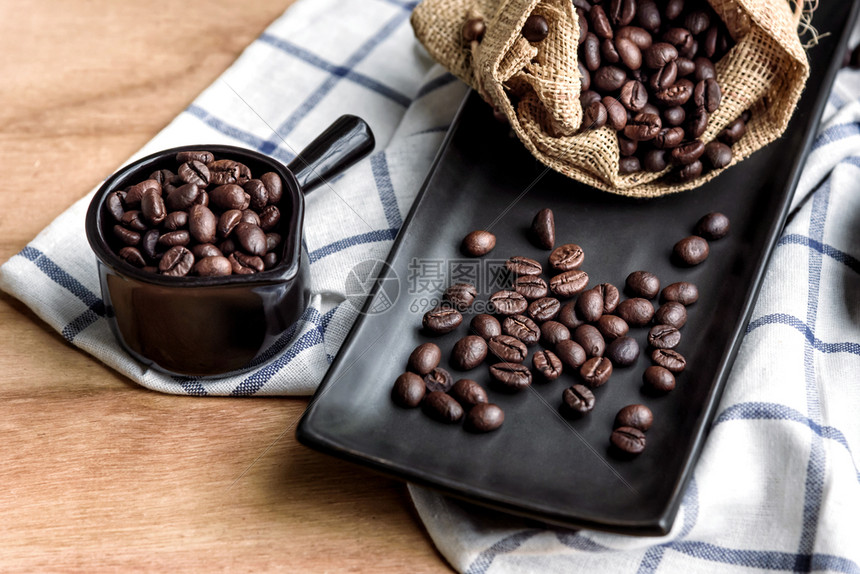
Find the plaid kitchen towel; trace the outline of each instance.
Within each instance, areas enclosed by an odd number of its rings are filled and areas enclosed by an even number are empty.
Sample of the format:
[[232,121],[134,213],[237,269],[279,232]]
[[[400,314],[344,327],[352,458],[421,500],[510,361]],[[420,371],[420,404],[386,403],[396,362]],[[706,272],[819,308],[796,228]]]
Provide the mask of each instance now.
[[[842,71],[794,201],[792,215],[772,259],[763,289],[703,454],[697,466],[673,532],[662,538],[638,538],[553,528],[472,507],[411,486],[413,500],[436,545],[453,567],[462,572],[680,572],[823,571],[860,573],[860,469],[853,455],[860,448],[860,221],[860,71]],[[385,258],[466,88],[433,62],[416,42],[407,20],[415,4],[392,0],[300,0],[245,51],[233,66],[135,157],[168,147],[205,141],[252,147],[287,162],[334,119],[345,112],[365,117],[377,136],[377,150],[338,179],[308,195],[305,230],[311,265],[312,301],[301,322],[271,350],[272,361],[239,377],[203,381],[163,376],[133,361],[117,346],[104,318],[94,257],[86,241],[82,222],[91,194],[81,199],[0,268],[0,287],[22,300],[67,340],[146,387],[163,392],[198,395],[282,395],[311,393],[319,383],[357,315],[343,288],[347,272],[363,260]]]

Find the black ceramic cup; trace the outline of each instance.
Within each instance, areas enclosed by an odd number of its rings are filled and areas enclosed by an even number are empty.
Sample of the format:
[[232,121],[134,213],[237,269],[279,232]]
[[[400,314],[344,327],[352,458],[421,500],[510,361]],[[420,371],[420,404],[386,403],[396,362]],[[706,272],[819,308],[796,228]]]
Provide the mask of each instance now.
[[[136,161],[122,168],[105,181],[93,198],[86,216],[86,234],[97,259],[101,291],[110,324],[119,342],[130,354],[143,363],[169,374],[190,377],[213,377],[239,373],[264,363],[283,342],[285,334],[304,312],[309,298],[309,260],[302,239],[304,204],[303,195],[367,155],[374,148],[374,137],[368,125],[356,116],[342,116],[286,166],[264,154],[239,147],[220,145],[190,145],[164,150]],[[283,236],[280,264],[257,274],[216,277],[172,277],[148,272],[133,266],[118,257],[111,231],[113,225],[103,204],[110,193],[140,182],[159,169],[174,168],[177,152],[207,149],[219,159],[230,159],[246,164],[255,176],[269,171],[279,174],[284,183],[279,227],[275,230]]]

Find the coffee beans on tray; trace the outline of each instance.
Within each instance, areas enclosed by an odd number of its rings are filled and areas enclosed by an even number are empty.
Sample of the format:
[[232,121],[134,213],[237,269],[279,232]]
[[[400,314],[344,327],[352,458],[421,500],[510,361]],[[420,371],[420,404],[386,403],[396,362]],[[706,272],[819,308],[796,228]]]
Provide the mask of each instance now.
[[[486,375],[474,374],[457,381],[442,364],[443,350],[436,342],[422,342],[407,357],[406,372],[397,377],[391,392],[393,402],[404,409],[418,407],[431,418],[447,423],[463,422],[464,430],[481,433],[500,429],[506,417],[501,405],[492,402],[494,394],[502,404],[505,396],[566,380],[558,409],[572,423],[599,410],[600,397],[617,368],[632,368],[644,354],[652,362],[642,373],[642,395],[656,400],[675,389],[676,379],[686,368],[686,358],[675,349],[682,343],[681,331],[688,319],[687,307],[699,299],[698,289],[692,282],[678,281],[661,288],[660,277],[646,269],[634,270],[624,280],[625,299],[613,283],[601,283],[589,288],[589,274],[582,268],[586,250],[574,243],[564,243],[550,251],[545,262],[519,253],[497,261],[511,275],[507,285],[487,296],[479,285],[461,282],[445,287],[441,304],[424,313],[420,333],[449,342],[448,367],[457,371],[471,371],[486,363]],[[648,405],[636,403],[620,409],[608,425],[610,451],[624,459],[644,452],[647,432],[655,420]],[[538,249],[552,249],[557,235],[551,210],[543,209],[533,219],[526,236]],[[716,211],[697,221],[691,241],[717,240],[729,232],[729,219]],[[468,322],[468,333],[454,334],[463,325],[465,313],[475,313]],[[490,231],[479,231],[469,235],[486,238]]]
[[675,178],[683,182],[697,178],[707,169],[722,169],[733,161],[731,146],[745,134],[746,119],[739,117],[719,134],[718,140],[705,145],[701,138],[707,129],[711,115],[719,108],[723,96],[714,65],[731,48],[733,41],[721,19],[707,2],[671,2],[658,4],[651,0],[639,2],[622,0],[606,3],[584,1],[576,3],[580,31],[578,55],[582,89],[580,99],[583,111],[582,130],[598,129],[608,126],[617,133],[620,152],[619,173],[623,175],[642,171],[659,172],[675,167]]
[[258,273],[275,267],[282,259],[281,202],[284,182],[276,172],[268,172],[254,176],[246,165],[230,159],[218,158],[208,151],[187,151],[176,154],[174,169],[155,170],[148,178],[110,194],[105,200],[104,207],[111,235],[108,240],[121,260],[146,271],[172,277],[196,276],[203,277]]

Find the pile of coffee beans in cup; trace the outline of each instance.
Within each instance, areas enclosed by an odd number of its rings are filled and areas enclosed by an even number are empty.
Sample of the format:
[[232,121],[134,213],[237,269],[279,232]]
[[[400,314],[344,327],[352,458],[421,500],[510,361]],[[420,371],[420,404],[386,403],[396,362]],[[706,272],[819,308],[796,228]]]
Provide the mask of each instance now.
[[[615,369],[629,368],[637,362],[642,348],[633,331],[647,331],[645,342],[652,364],[643,372],[643,395],[656,399],[675,389],[677,375],[686,369],[686,358],[675,349],[681,342],[681,330],[687,322],[687,308],[699,299],[697,286],[682,280],[662,287],[659,277],[646,270],[635,270],[628,275],[621,289],[608,282],[589,287],[590,277],[582,268],[587,258],[583,248],[571,242],[557,246],[553,212],[544,208],[534,218],[527,237],[536,247],[549,251],[546,263],[520,255],[511,255],[504,263],[512,278],[510,286],[489,295],[485,312],[478,312],[467,323],[464,318],[481,296],[478,287],[469,283],[454,283],[445,290],[441,305],[425,312],[420,331],[428,337],[439,337],[468,327],[468,332],[457,340],[447,354],[436,342],[418,344],[406,362],[406,371],[397,378],[392,389],[392,401],[404,408],[422,407],[423,412],[437,420],[453,424],[465,419],[468,430],[485,433],[500,428],[505,416],[500,406],[491,403],[487,389],[501,394],[519,393],[536,383],[549,384],[570,373],[575,381],[561,392],[560,412],[573,422],[595,411],[601,387],[609,383]],[[645,434],[653,422],[653,413],[644,403],[625,406],[614,418],[609,437],[610,451],[622,458],[637,455],[645,450]],[[701,217],[687,241],[720,239],[730,231],[727,216],[714,212]],[[472,257],[484,256],[495,247],[496,237],[486,229],[468,233],[460,245],[461,252]],[[458,380],[440,364],[445,356],[455,371],[469,372],[486,363],[489,367],[486,390],[473,375]],[[693,265],[692,261],[677,260],[680,266]]]
[[205,277],[257,273],[274,267],[280,262],[282,237],[278,232],[281,216],[279,205],[283,194],[283,181],[276,172],[267,172],[255,177],[246,165],[230,159],[218,159],[209,151],[184,151],[175,155],[176,170],[162,169],[151,173],[149,177],[122,190],[112,191],[105,201],[104,206],[117,256],[129,264],[149,272],[172,277],[195,276]]
[[580,29],[578,54],[584,129],[596,129],[608,126],[617,132],[620,154],[619,173],[662,172],[673,165],[677,167],[676,178],[681,182],[697,179],[708,168],[721,169],[733,160],[731,146],[743,136],[750,115],[746,112],[727,127],[716,140],[706,144],[700,139],[707,129],[710,117],[720,106],[723,93],[717,79],[715,64],[732,46],[732,39],[720,18],[705,0],[573,0],[578,16]]

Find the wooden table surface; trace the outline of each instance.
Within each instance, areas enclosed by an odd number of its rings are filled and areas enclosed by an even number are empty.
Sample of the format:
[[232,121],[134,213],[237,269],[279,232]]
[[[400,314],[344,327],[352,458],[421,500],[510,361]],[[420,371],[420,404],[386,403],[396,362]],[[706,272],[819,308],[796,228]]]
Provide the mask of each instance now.
[[[308,399],[228,399],[167,396],[143,389],[72,346],[18,301],[0,292],[0,485],[0,571],[247,571],[322,572],[326,571],[421,572],[450,571],[413,510],[404,484],[312,451],[295,442],[294,427]],[[146,2],[32,0],[0,11],[0,166],[0,262],[5,262],[71,204],[85,194],[149,140],[225,70],[249,43],[289,6],[292,0],[153,0]]]

